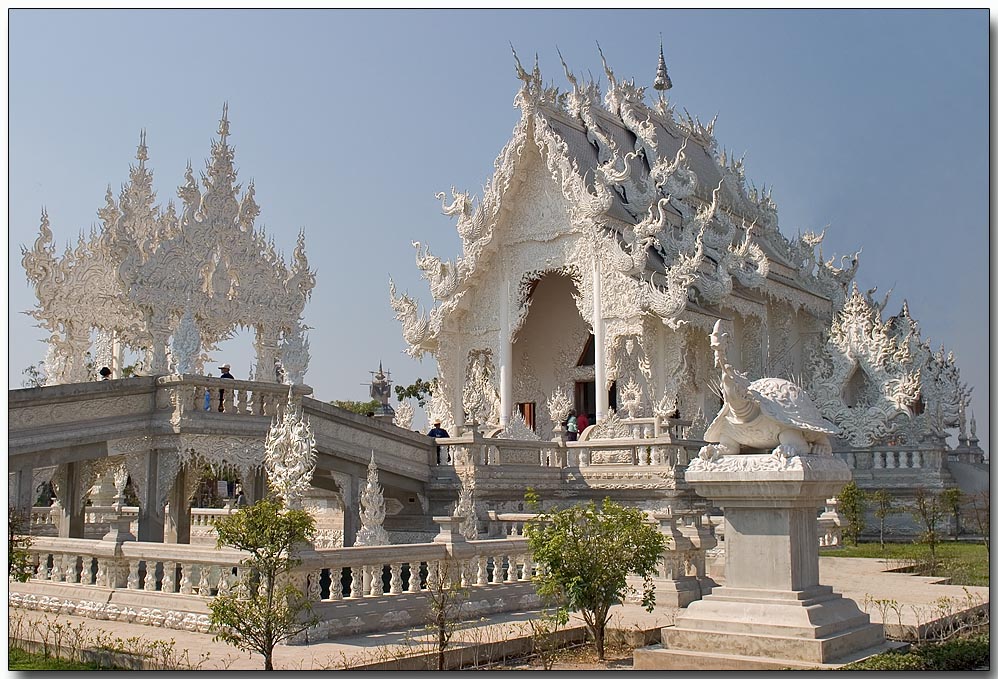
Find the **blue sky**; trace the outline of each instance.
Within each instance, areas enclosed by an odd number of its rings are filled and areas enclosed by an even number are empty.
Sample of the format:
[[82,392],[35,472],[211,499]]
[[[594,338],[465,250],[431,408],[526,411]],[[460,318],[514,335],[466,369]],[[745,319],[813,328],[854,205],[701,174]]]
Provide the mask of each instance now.
[[[417,274],[411,240],[429,243],[439,257],[455,257],[460,241],[433,195],[452,186],[480,193],[519,115],[511,104],[518,88],[509,43],[526,63],[537,52],[545,79],[565,88],[556,45],[574,72],[602,76],[596,41],[617,75],[651,86],[661,32],[676,105],[706,121],[716,114],[719,145],[746,157],[748,179],[773,187],[784,234],[827,228],[825,258],[863,248],[858,285],[894,291],[886,310],[894,314],[906,297],[924,335],[956,352],[964,379],[974,387],[973,404],[982,441],[987,442],[989,296],[988,13],[979,11],[708,10],[432,10],[223,10],[11,10],[9,14],[9,387],[20,387],[22,368],[44,358],[44,335],[23,312],[35,303],[20,265],[20,246],[34,242],[42,206],[46,206],[59,247],[95,222],[108,183],[116,193],[127,178],[141,128],[146,130],[159,201],[175,198],[187,162],[203,169],[224,101],[229,103],[232,142],[242,183],[255,180],[261,223],[287,254],[303,226],[318,282],[305,316],[311,330],[312,361],[307,380],[322,399],[361,399],[380,360],[401,383],[434,374],[434,364],[408,359],[388,301],[387,280],[429,303],[429,292]],[[218,357],[244,378],[253,359],[248,334],[226,344]]]

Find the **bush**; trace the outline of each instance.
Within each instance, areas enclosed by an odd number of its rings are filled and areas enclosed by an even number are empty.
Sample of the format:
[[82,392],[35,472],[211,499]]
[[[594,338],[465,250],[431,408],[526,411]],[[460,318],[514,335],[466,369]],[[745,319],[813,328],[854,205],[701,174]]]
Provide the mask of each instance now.
[[990,649],[989,633],[957,639],[939,643],[924,642],[914,647],[909,654],[892,651],[846,665],[837,669],[848,670],[902,671],[915,670],[942,671],[955,671],[976,670],[988,665]]
[[886,653],[876,655],[858,662],[850,663],[837,669],[846,670],[900,671],[919,670],[926,670],[924,659],[913,653],[903,653],[892,651]]
[[919,646],[914,652],[925,659],[925,670],[946,671],[975,670],[984,666],[989,662],[989,634],[969,638],[957,639],[947,642],[935,644],[931,643]]

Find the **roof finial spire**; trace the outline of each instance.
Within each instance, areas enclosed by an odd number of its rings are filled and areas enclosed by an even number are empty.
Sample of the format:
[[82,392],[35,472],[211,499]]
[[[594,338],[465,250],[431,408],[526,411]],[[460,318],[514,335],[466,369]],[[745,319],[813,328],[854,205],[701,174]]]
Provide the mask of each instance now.
[[660,35],[660,52],[656,77],[653,85],[655,90],[665,91],[671,89],[673,85],[668,73],[664,58],[664,52],[661,34]]
[[136,159],[143,163],[148,159],[146,141],[146,131],[144,128],[140,130],[140,141],[137,150]]
[[224,102],[222,116],[219,124],[218,133],[222,138],[223,142],[229,134],[228,106],[227,102]]

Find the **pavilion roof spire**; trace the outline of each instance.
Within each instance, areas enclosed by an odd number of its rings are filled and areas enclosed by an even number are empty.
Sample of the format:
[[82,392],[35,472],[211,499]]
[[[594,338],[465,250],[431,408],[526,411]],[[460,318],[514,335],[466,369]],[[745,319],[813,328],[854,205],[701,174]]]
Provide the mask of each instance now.
[[148,157],[146,141],[146,131],[144,128],[140,130],[140,140],[137,148],[136,159],[140,161],[140,166],[143,166]]
[[673,85],[668,73],[664,58],[664,51],[662,39],[660,33],[660,51],[656,76],[654,83],[654,89],[661,91],[665,91],[671,89]]
[[227,102],[224,102],[222,116],[219,123],[218,133],[222,139],[222,142],[225,143],[226,138],[229,134],[228,106]]

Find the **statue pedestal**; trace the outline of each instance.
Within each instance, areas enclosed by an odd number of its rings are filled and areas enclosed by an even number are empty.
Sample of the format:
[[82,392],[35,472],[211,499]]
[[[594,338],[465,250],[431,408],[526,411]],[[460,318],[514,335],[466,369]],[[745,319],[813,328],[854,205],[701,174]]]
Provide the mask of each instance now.
[[740,669],[819,668],[844,664],[899,645],[885,642],[881,625],[872,624],[856,603],[819,584],[817,512],[852,476],[845,463],[831,456],[805,456],[782,460],[771,455],[724,456],[715,462],[692,461],[684,476],[695,492],[725,509],[726,583],[678,614],[674,626],[662,629],[662,649],[635,651],[633,669]]

